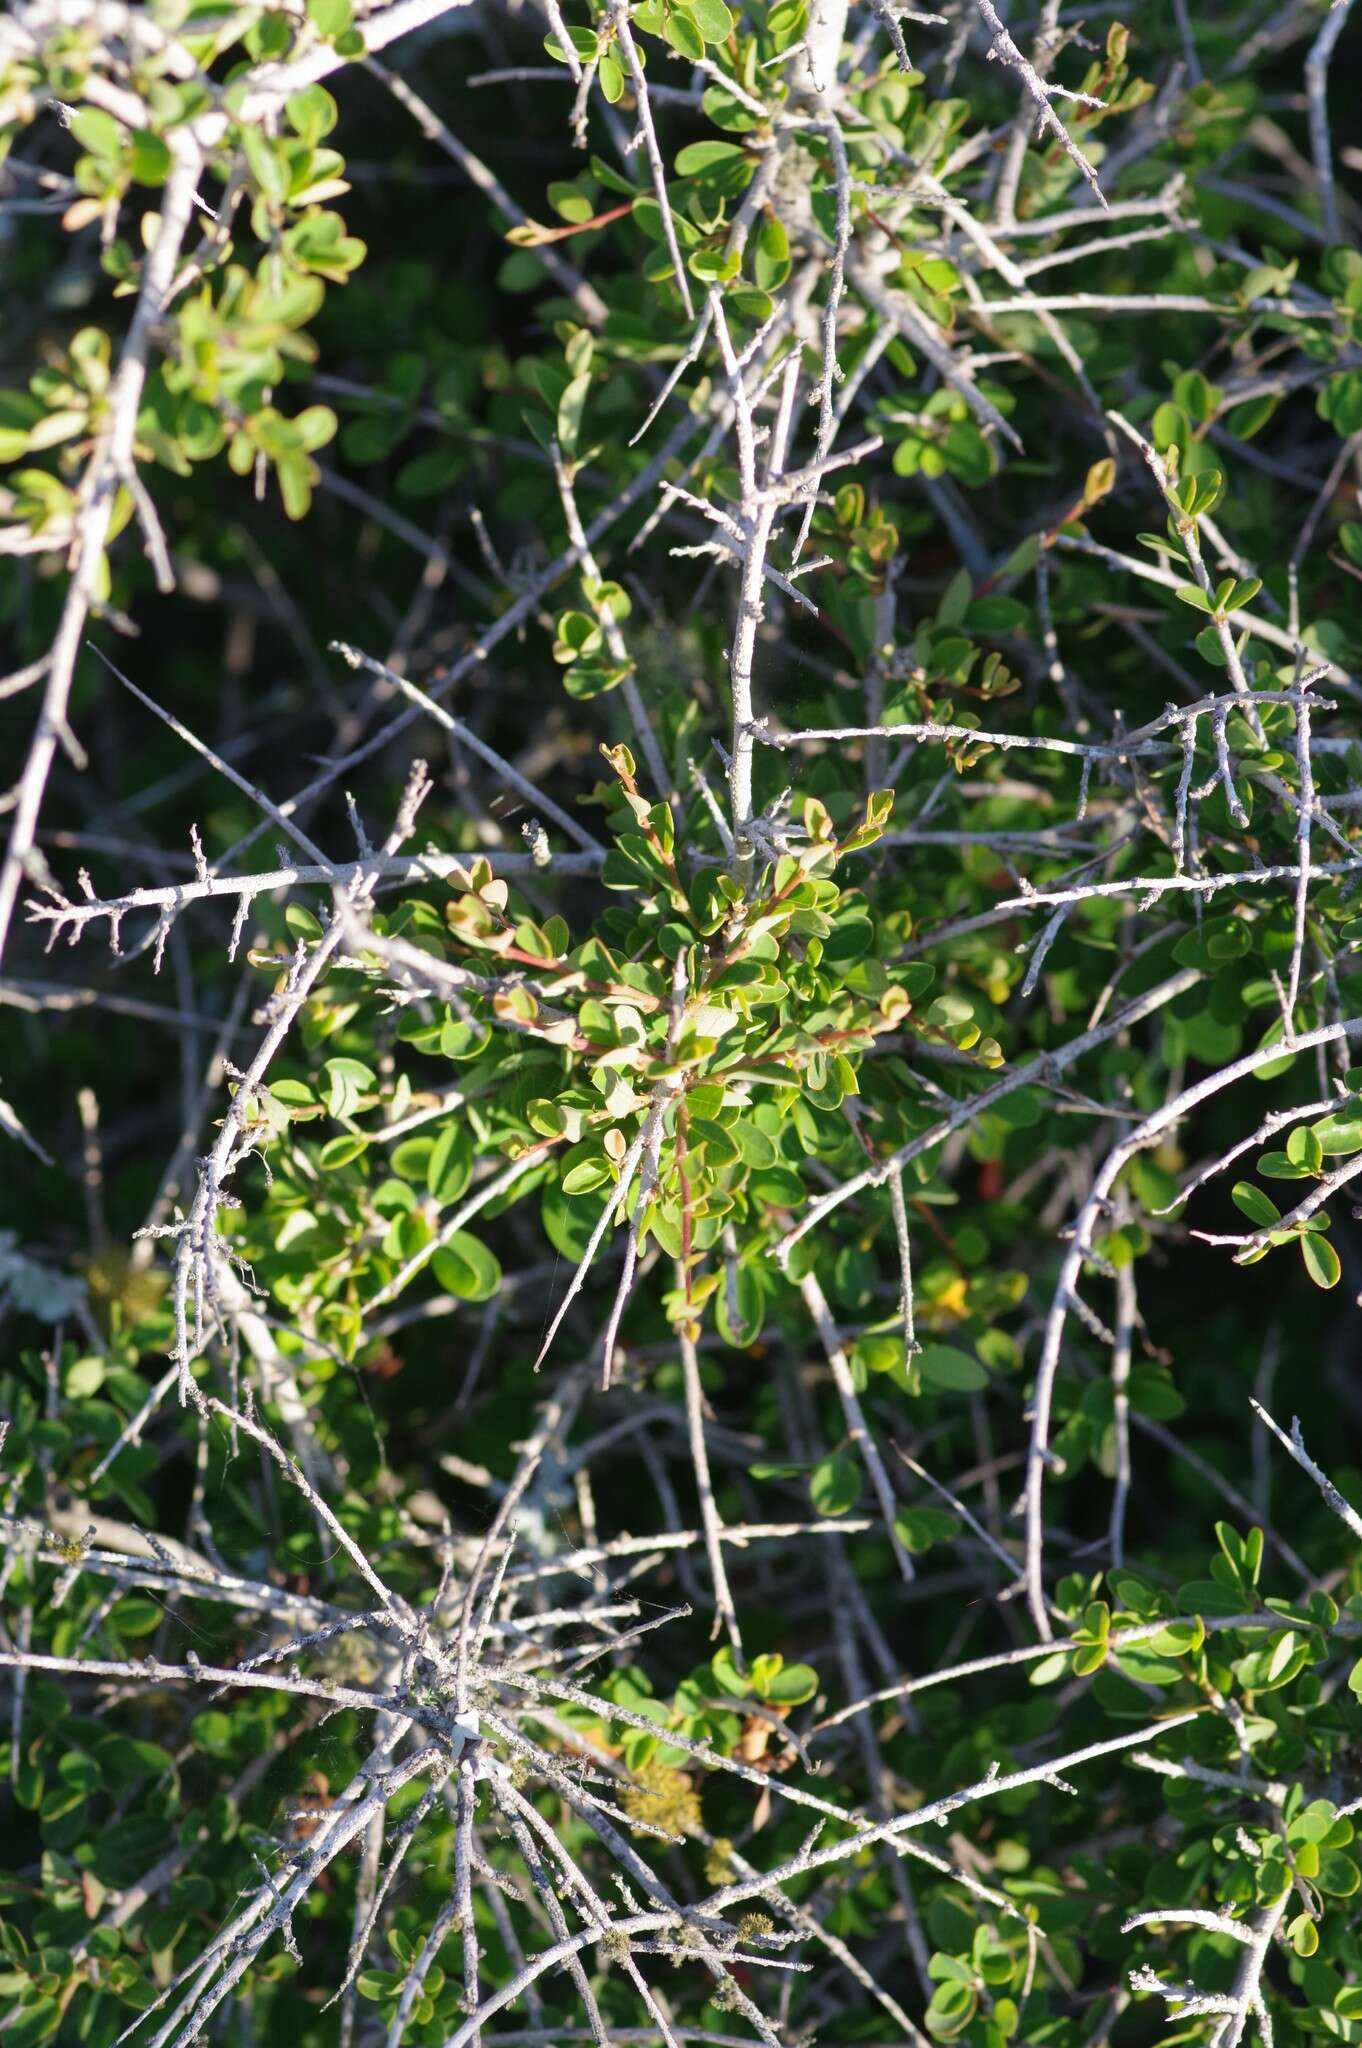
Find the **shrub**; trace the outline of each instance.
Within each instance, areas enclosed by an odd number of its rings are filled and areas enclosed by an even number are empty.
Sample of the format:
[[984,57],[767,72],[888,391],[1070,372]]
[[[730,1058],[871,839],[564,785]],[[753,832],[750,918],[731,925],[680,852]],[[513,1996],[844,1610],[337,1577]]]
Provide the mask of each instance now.
[[621,0],[501,13],[429,0],[237,7],[18,0],[0,27],[0,238],[9,289],[0,411],[0,602],[16,655],[0,690],[14,771],[4,863],[4,1534],[0,2036],[6,2048],[507,2041],[1107,2043],[1355,2040],[1362,2023],[1354,1776],[1362,1725],[1353,1180],[1362,1162],[1358,761],[1362,288],[1348,0],[1078,19],[955,0],[945,16],[834,0]]

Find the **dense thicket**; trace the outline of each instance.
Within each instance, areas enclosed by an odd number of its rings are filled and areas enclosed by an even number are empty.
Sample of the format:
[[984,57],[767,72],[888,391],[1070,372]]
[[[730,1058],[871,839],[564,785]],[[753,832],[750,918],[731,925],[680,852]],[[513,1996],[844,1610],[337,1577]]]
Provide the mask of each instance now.
[[13,1],[0,26],[0,616],[5,641],[0,1021],[0,2048],[672,2042],[1087,2047],[1362,2039],[1359,1325],[1362,1140],[1362,203],[1350,0],[1106,6],[822,0]]

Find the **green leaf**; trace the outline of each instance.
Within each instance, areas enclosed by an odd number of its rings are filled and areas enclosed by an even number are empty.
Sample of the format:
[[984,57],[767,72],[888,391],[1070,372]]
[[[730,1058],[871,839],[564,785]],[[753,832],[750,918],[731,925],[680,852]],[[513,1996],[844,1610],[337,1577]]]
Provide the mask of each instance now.
[[590,372],[571,379],[558,403],[556,418],[557,436],[564,454],[570,458],[576,454],[583,415],[591,384]]
[[925,2015],[926,2030],[937,2039],[950,2040],[961,2034],[973,2019],[977,2006],[977,1994],[968,1982],[948,1981],[938,1985],[928,2005]]
[[[680,177],[698,176],[706,170],[746,162],[746,153],[740,145],[715,139],[708,139],[686,145],[675,158],[675,170]],[[724,0],[716,0],[716,4],[722,6]]]
[[333,40],[350,29],[353,21],[353,8],[350,0],[307,0],[307,16],[320,35],[327,40]]
[[760,1696],[773,1705],[794,1706],[806,1703],[816,1695],[819,1682],[816,1672],[808,1665],[796,1663],[782,1666],[774,1675],[767,1678],[760,1688]]
[[1236,438],[1246,440],[1257,434],[1272,417],[1281,401],[1278,393],[1266,393],[1232,408],[1224,415],[1223,424],[1227,432]]
[[1319,1946],[1319,1935],[1314,1922],[1307,1913],[1303,1912],[1293,1917],[1287,1927],[1287,1935],[1296,1954],[1302,1957],[1309,1957],[1315,1954]]
[[735,26],[735,17],[723,0],[690,0],[690,12],[700,29],[706,43],[713,44],[724,44],[732,34]]
[[711,1661],[711,1668],[715,1684],[721,1695],[734,1698],[746,1697],[752,1689],[750,1679],[739,1670],[731,1648],[726,1645],[716,1651]]
[[305,517],[310,507],[314,470],[307,457],[295,451],[289,451],[277,457],[274,465],[285,513],[292,521]]
[[562,1188],[565,1195],[574,1196],[589,1193],[612,1184],[613,1176],[609,1165],[604,1157],[598,1155],[581,1160],[569,1168],[563,1175]]
[[290,95],[285,104],[286,117],[300,137],[309,144],[315,145],[334,129],[338,118],[337,104],[329,92],[320,83],[313,83]]
[[430,1136],[419,1136],[403,1140],[393,1148],[390,1156],[392,1171],[405,1181],[425,1181],[436,1141]]
[[1301,1236],[1300,1242],[1302,1258],[1308,1275],[1317,1287],[1328,1290],[1335,1286],[1341,1277],[1341,1265],[1338,1255],[1327,1239],[1314,1232]]
[[406,1973],[370,1969],[360,1972],[356,1980],[356,1988],[360,1996],[371,2002],[385,2002],[394,2001],[400,1996]]
[[606,1200],[613,1198],[616,1192],[612,1184],[609,1192],[569,1195],[558,1183],[550,1183],[543,1191],[541,1199],[541,1219],[545,1234],[554,1250],[573,1266],[584,1256],[592,1233],[598,1223]]
[[1231,1197],[1235,1204],[1257,1228],[1270,1228],[1281,1221],[1280,1212],[1270,1198],[1253,1183],[1238,1181],[1232,1188]]
[[77,1360],[66,1372],[62,1383],[67,1400],[79,1401],[91,1398],[99,1391],[104,1382],[106,1371],[105,1360],[97,1357],[88,1357]]
[[369,1139],[357,1133],[341,1135],[328,1141],[320,1149],[317,1162],[325,1172],[334,1171],[352,1162],[367,1150]]
[[749,239],[753,282],[763,291],[774,292],[784,283],[790,273],[791,263],[788,235],[778,216],[768,215]]
[[705,38],[691,8],[672,5],[667,14],[664,27],[664,38],[679,55],[691,62],[703,59],[705,52]]
[[471,1135],[464,1123],[450,1123],[438,1137],[431,1149],[426,1168],[426,1185],[437,1206],[446,1207],[456,1202],[471,1182],[473,1170],[473,1145]]
[[79,109],[70,116],[69,129],[81,147],[107,166],[117,162],[121,158],[126,132],[113,117],[101,109],[87,106]]
[[848,1453],[839,1452],[819,1461],[809,1478],[810,1495],[814,1509],[819,1516],[834,1517],[847,1513],[859,1499],[861,1488],[861,1473],[858,1461]]
[[453,1233],[432,1256],[431,1265],[435,1280],[445,1292],[473,1302],[489,1300],[501,1284],[502,1272],[496,1257],[480,1240],[461,1230]]
[[284,1078],[271,1084],[269,1092],[279,1102],[290,1108],[317,1108],[317,1098],[309,1084],[296,1079]]
[[1345,1156],[1362,1150],[1362,1103],[1353,1102],[1345,1109],[1333,1112],[1313,1125],[1313,1132],[1319,1143],[1322,1156],[1329,1157]]
[[1321,1891],[1335,1897],[1350,1897],[1357,1893],[1362,1877],[1356,1862],[1336,1849],[1325,1849],[1321,1852],[1320,1869],[1316,1881]]
[[362,1098],[376,1086],[376,1078],[372,1070],[361,1061],[347,1057],[338,1057],[327,1061],[322,1068],[328,1083],[327,1109],[334,1118],[347,1117],[353,1113]]
[[1267,1675],[1270,1682],[1278,1680],[1292,1659],[1299,1645],[1299,1638],[1292,1632],[1284,1632],[1278,1639],[1270,1654],[1267,1669]]
[[338,424],[336,415],[330,407],[317,404],[306,408],[291,420],[290,424],[300,446],[305,450],[312,451],[324,445],[334,437]]
[[40,1997],[25,2006],[6,2024],[4,2037],[8,2048],[35,2048],[56,2033],[62,2017],[62,2007],[55,1998]]
[[1193,422],[1204,423],[1210,419],[1221,396],[1200,371],[1192,370],[1182,374],[1175,381],[1174,394],[1178,404]]
[[163,185],[169,175],[172,161],[169,147],[160,136],[148,130],[137,130],[133,132],[130,166],[132,177],[137,183],[152,187]]
[[934,1544],[952,1539],[958,1533],[961,1526],[957,1517],[943,1510],[928,1507],[922,1508],[901,1509],[895,1514],[894,1525],[900,1540],[909,1553],[915,1555],[925,1554]]
[[[593,31],[581,25],[565,24],[569,40],[579,60],[584,64],[595,56],[597,48],[597,38]],[[566,64],[568,60],[560,47],[556,32],[551,32],[544,40],[543,48],[556,61]],[[593,157],[593,172],[597,162]]]
[[309,942],[316,942],[323,937],[323,927],[313,913],[301,904],[294,902],[285,906],[284,917],[287,928],[296,937],[300,937]]
[[725,1343],[738,1350],[747,1350],[759,1340],[764,1318],[765,1297],[759,1277],[753,1267],[740,1265],[730,1273],[726,1271],[714,1296],[715,1322],[720,1336]]
[[956,1348],[940,1344],[928,1344],[919,1355],[915,1363],[923,1385],[929,1390],[952,1392],[977,1392],[988,1385],[988,1371],[976,1358]]
[[247,124],[241,129],[241,145],[254,182],[267,199],[276,202],[282,201],[287,191],[287,175],[285,167],[275,145],[260,128]]
[[226,1758],[232,1753],[234,1729],[231,1717],[223,1711],[210,1710],[194,1716],[190,1724],[190,1733],[195,1747],[206,1754],[219,1758]]

